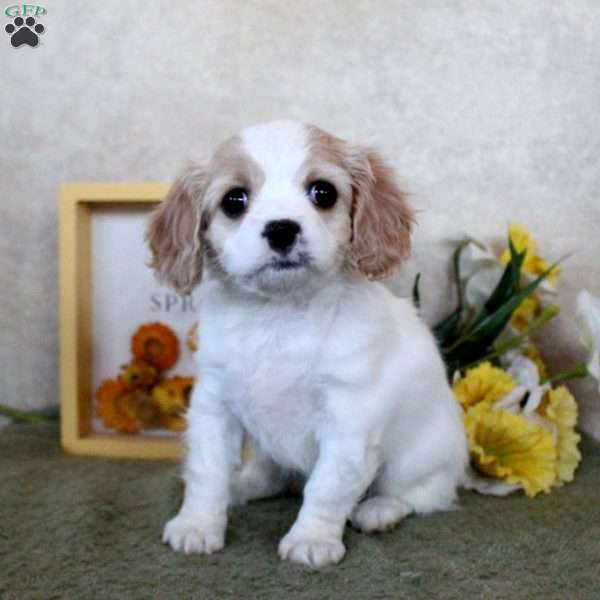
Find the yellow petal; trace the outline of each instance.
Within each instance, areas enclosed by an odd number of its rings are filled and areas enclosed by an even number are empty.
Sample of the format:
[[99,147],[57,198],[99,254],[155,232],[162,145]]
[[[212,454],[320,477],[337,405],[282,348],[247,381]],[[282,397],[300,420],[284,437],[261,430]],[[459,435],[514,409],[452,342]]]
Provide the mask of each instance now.
[[[509,226],[509,237],[518,252],[526,252],[524,260],[521,269],[522,273],[533,275],[540,275],[546,271],[549,267],[548,263],[537,253],[537,243],[532,237],[528,230],[521,225],[516,223],[511,223]],[[560,270],[556,268],[547,276],[546,281],[552,284],[556,283]],[[510,249],[506,249],[501,255],[500,260],[505,266],[510,260]]]
[[530,325],[537,313],[540,305],[538,300],[533,294],[524,299],[518,307],[514,310],[510,320],[510,324],[519,331],[522,331]]
[[480,403],[486,403],[491,404],[503,397],[513,389],[517,384],[514,378],[503,370],[492,366],[489,362],[485,362],[472,369],[468,370],[466,374],[454,384],[453,389],[458,401],[465,410]]
[[[509,226],[509,237],[517,252],[521,253],[526,250],[527,255],[534,256],[537,252],[537,244],[533,239],[530,234],[522,225],[515,223],[511,223]],[[508,264],[510,257],[510,249],[507,248],[500,257],[501,262],[504,264]]]
[[556,441],[557,451],[556,480],[554,484],[558,486],[573,479],[574,472],[582,458],[578,448],[581,437],[574,430],[577,420],[577,405],[574,398],[565,386],[561,386],[548,392],[544,397],[537,412],[556,426],[557,430],[557,437]]
[[521,486],[530,498],[541,492],[547,492],[555,481],[556,475],[556,448],[551,434],[541,425],[533,423],[518,415],[514,415],[501,411],[490,410],[486,404],[480,404],[467,412],[463,417],[468,439],[472,462],[477,470],[489,476],[501,479],[508,483]]
[[536,365],[538,369],[540,380],[544,380],[547,376],[547,368],[542,358],[538,348],[534,344],[530,343],[523,349],[523,355],[533,361]]
[[557,477],[554,485],[561,486],[566,482],[572,481],[575,471],[581,460],[581,454],[578,447],[581,437],[573,430],[568,430],[558,434],[557,449],[558,456],[556,469],[557,473]]
[[544,398],[544,402],[540,405],[541,414],[553,422],[560,427],[574,427],[577,422],[578,411],[576,402],[566,386],[563,385],[555,389],[550,390]]

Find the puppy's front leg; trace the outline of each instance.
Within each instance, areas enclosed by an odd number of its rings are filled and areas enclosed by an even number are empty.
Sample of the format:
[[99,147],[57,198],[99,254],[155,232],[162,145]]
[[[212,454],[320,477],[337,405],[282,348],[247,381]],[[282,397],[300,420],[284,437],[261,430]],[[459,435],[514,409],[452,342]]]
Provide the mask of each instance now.
[[242,427],[210,388],[208,375],[204,374],[202,382],[194,390],[190,409],[187,416],[188,426],[186,433],[187,451],[183,476],[185,483],[184,500],[178,514],[165,525],[162,542],[170,544],[174,550],[189,553],[193,552],[210,554],[223,548],[226,528],[230,481],[233,470],[241,462]]
[[296,521],[279,546],[279,554],[281,558],[315,567],[319,567],[337,563],[342,559],[345,553],[342,537],[347,518],[360,497],[373,480],[378,464],[378,453],[376,447],[369,444],[366,434],[349,431],[340,431],[332,435],[325,435],[319,449],[319,457],[304,489],[304,501]]

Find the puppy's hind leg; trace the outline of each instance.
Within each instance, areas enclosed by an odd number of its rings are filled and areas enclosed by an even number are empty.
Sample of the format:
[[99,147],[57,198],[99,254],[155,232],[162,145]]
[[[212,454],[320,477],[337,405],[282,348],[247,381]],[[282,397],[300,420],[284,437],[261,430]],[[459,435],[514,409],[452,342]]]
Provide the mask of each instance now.
[[351,516],[352,525],[367,533],[383,531],[393,528],[404,518],[412,513],[421,514],[426,514],[437,511],[450,510],[455,507],[457,478],[450,468],[446,469],[442,468],[415,482],[410,483],[406,482],[399,483],[384,477],[375,483],[373,495],[356,506]]
[[392,495],[377,494],[367,498],[358,504],[354,509],[351,515],[350,520],[354,527],[366,533],[379,532],[388,530],[393,528],[404,518],[414,511],[412,506],[400,498]]
[[244,460],[241,470],[233,477],[230,499],[230,505],[242,505],[250,501],[274,496],[284,491],[288,481],[286,473],[266,454],[262,451],[253,438],[247,435],[244,445]]

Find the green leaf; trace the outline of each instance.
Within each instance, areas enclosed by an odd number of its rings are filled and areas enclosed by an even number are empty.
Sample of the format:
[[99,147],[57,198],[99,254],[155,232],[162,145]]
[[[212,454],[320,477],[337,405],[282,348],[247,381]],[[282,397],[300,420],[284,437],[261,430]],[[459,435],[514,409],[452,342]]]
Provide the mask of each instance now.
[[448,346],[461,323],[464,309],[464,302],[461,282],[460,277],[460,256],[465,247],[470,243],[470,240],[463,240],[454,251],[453,256],[453,268],[454,282],[457,294],[457,308],[431,328],[437,343],[440,348]]
[[507,265],[499,282],[484,306],[484,311],[489,314],[493,313],[513,295],[516,291],[520,289],[521,269],[526,255],[526,251],[519,253],[514,246],[509,236],[509,245],[511,257]]
[[458,307],[463,307],[463,294],[460,276],[460,256],[465,247],[472,241],[468,239],[462,241],[456,249],[453,254],[453,267],[454,281],[457,292]]
[[[514,312],[523,301],[536,290],[541,283],[556,267],[559,263],[557,262],[525,287],[521,288],[521,272],[527,251],[518,252],[509,236],[508,244],[510,251],[510,260],[503,272],[499,282],[479,312],[460,326],[460,322],[464,319],[464,309],[462,305],[462,295],[459,295],[459,307],[434,327],[434,332],[446,364],[449,377],[457,370],[463,370],[468,364],[476,364],[487,355],[494,356],[493,360],[497,360],[494,353],[490,354],[495,341],[505,328]],[[458,260],[462,250],[460,246],[455,253],[455,275],[457,275],[457,287],[461,293],[460,277],[458,273]]]
[[498,323],[503,322],[505,327],[514,311],[522,302],[526,298],[535,291],[541,283],[550,273],[557,266],[554,264],[536,279],[524,288],[510,296],[506,302],[494,312],[473,327],[470,334],[487,335],[497,328]]
[[541,314],[522,331],[517,335],[497,346],[491,346],[490,350],[487,354],[481,355],[473,362],[460,365],[462,369],[470,368],[486,361],[492,362],[500,358],[506,352],[521,345],[531,334],[534,331],[559,314],[559,309],[557,305],[549,304],[543,310]]
[[519,253],[516,249],[509,236],[508,243],[510,250],[511,258],[505,269],[501,278],[496,287],[478,314],[467,324],[462,333],[462,337],[471,338],[470,333],[478,328],[487,319],[501,308],[520,291],[521,269],[527,251]]
[[417,273],[413,286],[412,293],[413,303],[416,308],[420,309],[421,304],[420,299],[419,282],[420,284],[421,273]]
[[514,311],[522,302],[526,298],[535,291],[540,284],[557,265],[554,264],[526,287],[513,294],[493,313],[483,315],[483,318],[478,318],[464,334],[462,339],[446,352],[445,359],[448,363],[455,366],[459,364],[463,365],[472,362],[485,353],[506,326]]
[[434,336],[436,339],[438,346],[442,348],[448,345],[448,343],[460,324],[463,312],[463,307],[459,305],[455,310],[446,317],[437,323],[432,329]]

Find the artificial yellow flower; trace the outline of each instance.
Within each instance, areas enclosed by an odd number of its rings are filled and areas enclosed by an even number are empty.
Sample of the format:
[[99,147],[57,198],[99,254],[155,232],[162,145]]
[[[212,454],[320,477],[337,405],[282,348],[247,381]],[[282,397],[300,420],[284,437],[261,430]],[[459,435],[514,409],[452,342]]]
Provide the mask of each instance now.
[[557,450],[556,479],[554,485],[561,486],[566,482],[572,481],[574,472],[582,458],[578,448],[581,437],[574,431],[577,420],[577,406],[576,401],[565,386],[561,386],[548,392],[544,397],[537,411],[542,416],[553,424],[556,428],[556,444]]
[[[547,271],[550,265],[542,257],[537,254],[537,243],[526,229],[518,223],[511,223],[509,226],[509,236],[515,248],[519,252],[527,251],[521,269],[523,273],[538,276]],[[546,277],[546,281],[551,284],[555,284],[558,278],[559,272],[559,268],[554,268],[550,274]],[[510,260],[510,250],[506,249],[500,257],[500,261],[506,265]]]
[[540,306],[538,299],[533,295],[528,295],[513,312],[509,324],[519,331],[523,331],[530,325],[537,313]]
[[556,463],[557,453],[552,434],[541,425],[529,421],[522,416],[510,414],[501,410],[491,410],[488,405],[482,403],[470,409],[463,417],[468,440],[472,463],[477,470],[486,475],[503,480],[509,484],[521,486],[530,498],[541,492],[548,492],[556,478]]
[[534,344],[530,343],[521,351],[523,355],[533,361],[537,367],[540,380],[545,380],[548,374],[547,367],[540,353],[538,348]]
[[550,390],[544,397],[538,409],[539,413],[559,427],[566,428],[574,428],[577,422],[577,405],[574,398],[569,391],[566,386],[563,385],[555,389]]
[[484,362],[474,368],[468,370],[467,373],[454,384],[453,389],[455,395],[461,405],[465,410],[478,404],[483,403],[490,405],[504,396],[516,387],[517,383],[513,377],[500,368],[494,367],[488,362]]

